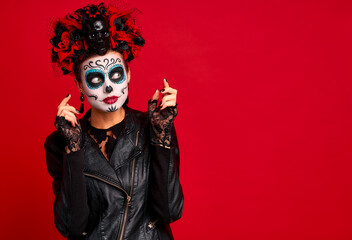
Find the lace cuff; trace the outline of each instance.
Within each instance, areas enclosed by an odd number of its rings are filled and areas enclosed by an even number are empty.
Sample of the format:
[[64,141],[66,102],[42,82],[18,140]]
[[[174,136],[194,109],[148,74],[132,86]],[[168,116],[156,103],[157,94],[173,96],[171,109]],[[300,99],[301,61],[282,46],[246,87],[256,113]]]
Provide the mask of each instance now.
[[161,111],[159,106],[157,108],[157,100],[152,100],[154,101],[149,100],[148,105],[148,113],[149,119],[151,126],[151,140],[152,144],[161,146],[167,148],[171,148],[171,131],[173,124],[174,119],[177,115],[178,111],[176,106],[171,107],[167,107]]
[[65,152],[68,154],[72,152],[75,152],[81,149],[82,139],[82,130],[80,124],[79,124],[74,127],[72,127],[70,123],[63,117],[61,116],[57,116],[55,122],[55,126],[63,137],[64,137],[65,141]]

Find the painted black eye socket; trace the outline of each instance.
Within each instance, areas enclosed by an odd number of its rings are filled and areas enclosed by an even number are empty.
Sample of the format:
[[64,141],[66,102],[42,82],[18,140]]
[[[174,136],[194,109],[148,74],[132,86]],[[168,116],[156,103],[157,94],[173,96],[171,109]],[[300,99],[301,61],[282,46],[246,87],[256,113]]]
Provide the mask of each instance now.
[[92,72],[87,75],[86,80],[89,87],[93,89],[100,87],[104,82],[104,75],[102,73],[98,72]]
[[110,72],[109,75],[110,80],[115,83],[119,83],[123,82],[125,78],[124,74],[124,70],[121,66],[113,68]]

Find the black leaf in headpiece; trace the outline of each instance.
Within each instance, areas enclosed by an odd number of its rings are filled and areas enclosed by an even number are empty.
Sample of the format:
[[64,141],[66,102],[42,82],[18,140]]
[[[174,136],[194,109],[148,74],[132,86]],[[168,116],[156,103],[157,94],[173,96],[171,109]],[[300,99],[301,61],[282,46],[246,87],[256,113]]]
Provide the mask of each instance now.
[[54,31],[55,35],[55,37],[53,37],[50,41],[53,46],[58,47],[58,45],[61,41],[61,37],[62,33],[67,31],[69,30],[60,23],[58,23]]
[[81,50],[74,50],[74,56],[73,60],[75,64],[78,64],[80,62],[79,57],[83,55],[84,55],[85,51],[84,49],[79,49]]
[[123,21],[121,17],[119,18],[118,18],[114,20],[114,24],[116,28],[117,31],[123,31],[123,30],[125,26]]
[[67,31],[69,30],[60,23],[56,26],[56,27],[54,31],[55,35],[61,37],[62,33],[66,31]]
[[92,6],[91,8],[90,6],[89,13],[93,15],[96,14],[97,10],[98,12],[98,8],[96,6]]
[[107,12],[105,7],[103,6],[101,6],[100,11],[101,14],[105,15],[106,13]]
[[54,51],[54,49],[52,49],[52,55],[51,56],[52,62],[54,62],[58,61],[58,56],[57,52]]
[[125,41],[118,41],[118,46],[116,47],[120,50],[129,50],[130,48],[127,42]]
[[139,37],[133,40],[134,44],[138,45],[143,47],[145,43],[145,40],[141,37]]
[[63,75],[69,74],[71,72],[66,69],[67,68],[62,67],[61,69],[63,73]]
[[127,60],[127,62],[129,62],[133,60],[134,58],[133,54],[129,54]]
[[82,34],[81,36],[81,31],[77,29],[75,31],[74,29],[71,33],[71,38],[74,42],[75,41],[81,40]]
[[56,36],[51,39],[50,41],[53,46],[58,47],[58,45],[61,41],[61,34],[60,36]]

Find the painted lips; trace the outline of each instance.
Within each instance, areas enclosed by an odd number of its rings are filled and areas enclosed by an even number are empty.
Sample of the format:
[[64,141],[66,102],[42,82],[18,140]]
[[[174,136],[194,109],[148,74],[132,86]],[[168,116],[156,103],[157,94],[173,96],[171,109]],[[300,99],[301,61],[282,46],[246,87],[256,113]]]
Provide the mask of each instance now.
[[103,102],[107,104],[111,104],[115,103],[118,99],[118,97],[116,96],[111,96],[113,97],[108,97],[104,99],[103,98]]

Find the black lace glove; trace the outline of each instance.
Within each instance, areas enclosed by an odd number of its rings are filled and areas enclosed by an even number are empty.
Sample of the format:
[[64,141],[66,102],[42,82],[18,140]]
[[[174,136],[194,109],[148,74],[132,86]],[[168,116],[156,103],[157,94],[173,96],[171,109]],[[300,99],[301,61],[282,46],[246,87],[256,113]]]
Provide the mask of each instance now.
[[82,139],[82,131],[81,126],[79,123],[74,127],[71,126],[70,122],[69,122],[65,119],[66,118],[61,116],[57,116],[54,124],[55,126],[63,137],[64,137],[65,141],[65,150],[67,154],[72,153],[70,152],[75,152],[81,149]]
[[161,111],[159,107],[157,107],[157,100],[149,100],[148,105],[148,114],[151,125],[151,141],[153,144],[168,148],[172,147],[171,146],[171,130],[173,126],[174,119],[177,115],[177,110],[176,106],[171,107],[167,107]]

